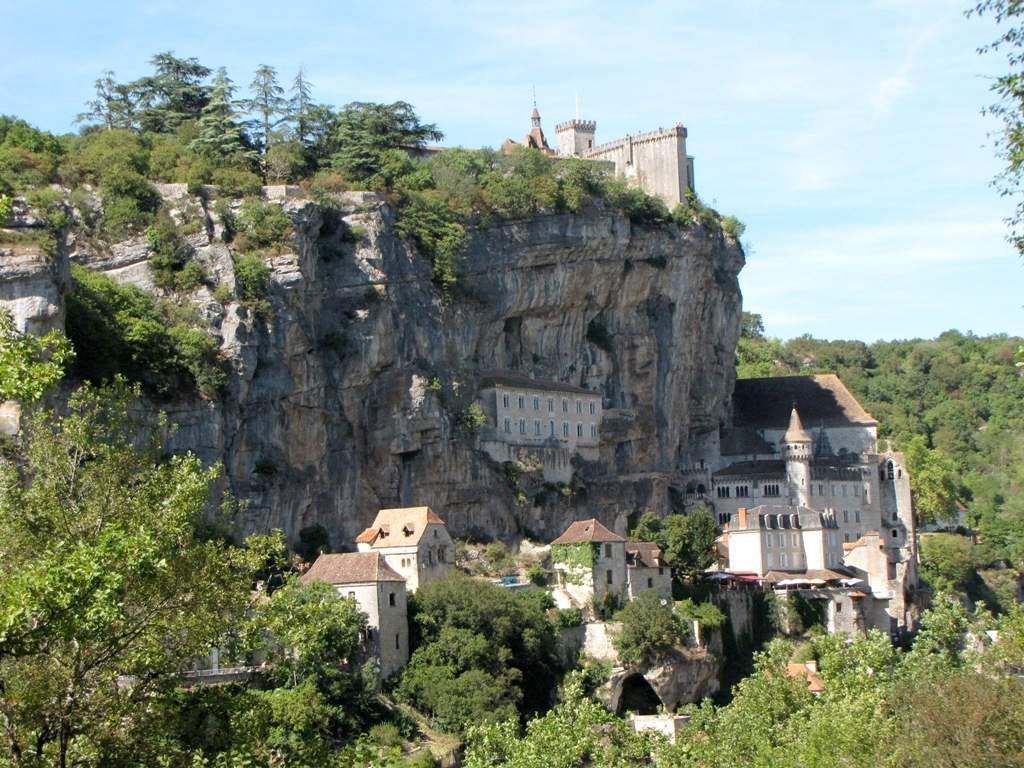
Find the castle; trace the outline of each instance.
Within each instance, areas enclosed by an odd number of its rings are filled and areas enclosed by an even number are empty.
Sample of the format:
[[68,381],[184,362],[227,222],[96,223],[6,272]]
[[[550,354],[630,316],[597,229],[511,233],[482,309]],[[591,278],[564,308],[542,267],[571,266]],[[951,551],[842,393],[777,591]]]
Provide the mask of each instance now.
[[681,124],[668,128],[624,137],[601,144],[595,144],[596,121],[573,119],[556,124],[557,148],[550,147],[541,126],[541,118],[535,103],[531,116],[531,128],[520,143],[508,138],[501,148],[506,153],[516,146],[525,146],[556,157],[574,157],[613,164],[616,175],[625,179],[649,194],[659,197],[671,208],[685,199],[688,192],[694,192],[694,158],[686,153],[687,129]]

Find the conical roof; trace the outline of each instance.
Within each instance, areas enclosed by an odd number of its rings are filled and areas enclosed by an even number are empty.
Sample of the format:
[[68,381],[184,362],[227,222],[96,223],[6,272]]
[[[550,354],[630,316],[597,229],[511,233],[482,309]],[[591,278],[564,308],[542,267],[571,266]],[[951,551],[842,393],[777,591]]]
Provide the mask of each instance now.
[[811,443],[812,439],[810,435],[804,428],[796,407],[792,408],[788,427],[783,438],[783,442],[790,443]]

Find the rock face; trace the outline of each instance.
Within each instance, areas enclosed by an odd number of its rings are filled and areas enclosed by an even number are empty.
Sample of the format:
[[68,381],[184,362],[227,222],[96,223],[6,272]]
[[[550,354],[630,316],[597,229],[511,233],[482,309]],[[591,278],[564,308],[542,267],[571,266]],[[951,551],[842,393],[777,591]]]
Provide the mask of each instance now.
[[721,657],[704,648],[676,648],[655,664],[641,668],[614,667],[608,679],[597,692],[599,697],[611,711],[620,713],[643,707],[644,703],[661,707],[668,712],[674,711],[679,705],[698,702],[718,691],[720,686]]
[[[229,487],[246,504],[238,533],[281,528],[294,541],[302,529],[322,524],[335,548],[345,548],[381,506],[427,504],[439,512],[457,534],[475,528],[503,538],[557,536],[571,519],[594,516],[621,533],[629,515],[645,508],[663,512],[683,505],[688,446],[718,425],[731,390],[741,308],[737,276],[744,259],[738,243],[716,230],[636,227],[620,213],[596,206],[579,214],[551,214],[474,231],[453,296],[446,303],[431,282],[431,263],[396,235],[394,209],[371,194],[349,193],[338,212],[326,212],[311,200],[279,199],[296,225],[291,251],[272,258],[271,311],[263,318],[236,301],[222,306],[205,287],[190,297],[219,338],[231,375],[221,398],[209,402],[187,394],[162,407],[179,426],[172,449],[191,449],[210,462],[222,462]],[[599,391],[605,406],[598,461],[577,462],[572,495],[534,485],[532,497],[481,451],[461,418],[477,395],[480,371],[506,369]],[[145,240],[127,241],[99,254],[71,237],[53,259],[0,251],[0,304],[15,310],[21,327],[38,330],[61,324],[68,258],[151,291]],[[209,207],[171,184],[163,191],[172,206],[201,208],[205,227],[189,237],[195,256],[216,283],[235,285],[230,249],[219,239],[223,228]]]

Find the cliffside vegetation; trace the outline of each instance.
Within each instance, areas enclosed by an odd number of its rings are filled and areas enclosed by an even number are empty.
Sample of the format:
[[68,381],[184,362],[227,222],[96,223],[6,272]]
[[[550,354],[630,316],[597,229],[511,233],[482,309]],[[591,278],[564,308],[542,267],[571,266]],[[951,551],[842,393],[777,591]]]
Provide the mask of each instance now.
[[[369,189],[385,193],[399,209],[399,232],[432,261],[434,279],[447,299],[456,280],[456,263],[466,247],[469,228],[488,225],[497,218],[516,219],[552,211],[578,211],[590,201],[601,201],[625,212],[635,224],[705,226],[739,237],[744,226],[732,216],[724,219],[693,196],[671,213],[660,200],[611,177],[603,165],[568,159],[556,161],[523,147],[506,156],[492,150],[443,150],[419,159],[427,142],[443,138],[436,125],[422,122],[408,103],[353,102],[339,109],[314,102],[311,83],[300,70],[286,93],[273,67],[260,66],[243,100],[224,69],[214,72],[194,59],[159,53],[152,58],[153,74],[131,82],[119,83],[109,71],[96,81],[96,95],[78,119],[84,126],[80,135],[53,136],[13,117],[0,117],[0,212],[10,207],[11,196],[38,194],[52,183],[71,191],[69,201],[91,225],[92,234],[110,242],[147,231],[154,255],[151,265],[157,286],[171,290],[190,290],[203,281],[197,265],[188,261],[186,248],[150,182],[184,182],[194,191],[213,184],[222,198],[258,196],[261,183],[301,183],[312,197],[330,205],[330,194],[348,189]],[[243,206],[236,246],[241,252],[259,251],[280,242],[289,225],[267,207],[265,220],[245,224],[259,210],[257,200]],[[59,193],[50,192],[56,230],[68,223]],[[86,204],[82,184],[99,191],[102,212]]]
[[1024,382],[1016,355],[1023,339],[1003,335],[979,337],[951,330],[932,340],[881,341],[870,344],[857,341],[826,341],[804,336],[786,341],[765,337],[759,315],[746,314],[737,353],[737,372],[740,377],[836,372],[880,424],[880,435],[891,439],[905,454],[911,471],[916,513],[924,521],[956,521],[963,509],[965,523],[980,533],[980,544],[970,550],[978,567],[1007,561],[1024,570]]

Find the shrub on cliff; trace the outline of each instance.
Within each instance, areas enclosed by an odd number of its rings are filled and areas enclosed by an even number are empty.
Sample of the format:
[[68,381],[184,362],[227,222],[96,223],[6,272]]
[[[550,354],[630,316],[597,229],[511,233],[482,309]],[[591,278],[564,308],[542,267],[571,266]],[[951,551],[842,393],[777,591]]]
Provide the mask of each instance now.
[[687,629],[682,617],[676,614],[671,601],[660,598],[654,590],[645,590],[616,614],[615,619],[623,625],[612,640],[622,664],[630,666],[637,666],[651,663],[685,640]]
[[245,199],[236,220],[235,246],[240,250],[269,249],[280,248],[286,244],[293,231],[293,224],[291,219],[281,206],[255,198]]
[[134,286],[119,285],[106,276],[72,263],[73,286],[66,300],[66,330],[76,352],[75,370],[80,377],[93,382],[107,381],[120,374],[132,381],[140,382],[151,395],[170,397],[182,389],[192,389],[207,398],[214,397],[226,379],[217,343],[202,327],[193,310],[157,300]]

